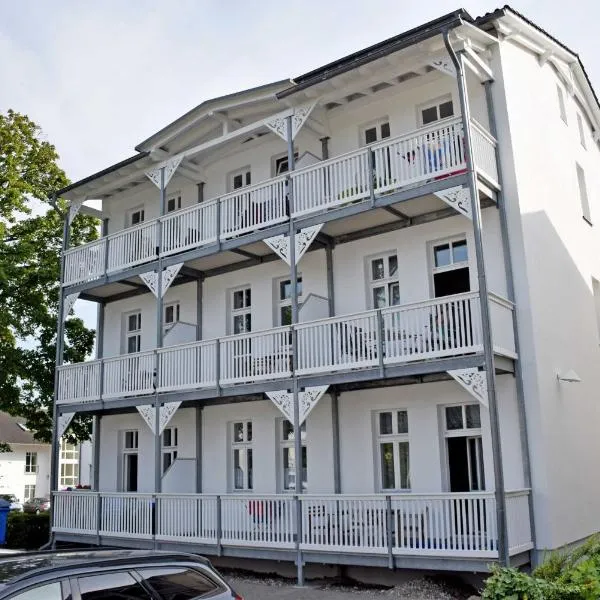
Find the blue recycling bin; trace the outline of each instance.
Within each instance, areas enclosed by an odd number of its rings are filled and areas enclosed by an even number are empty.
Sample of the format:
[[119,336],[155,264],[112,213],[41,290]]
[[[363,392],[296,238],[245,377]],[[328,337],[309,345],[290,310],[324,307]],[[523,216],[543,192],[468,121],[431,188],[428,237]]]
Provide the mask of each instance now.
[[10,502],[0,498],[0,544],[6,544],[6,536],[8,516],[10,511]]

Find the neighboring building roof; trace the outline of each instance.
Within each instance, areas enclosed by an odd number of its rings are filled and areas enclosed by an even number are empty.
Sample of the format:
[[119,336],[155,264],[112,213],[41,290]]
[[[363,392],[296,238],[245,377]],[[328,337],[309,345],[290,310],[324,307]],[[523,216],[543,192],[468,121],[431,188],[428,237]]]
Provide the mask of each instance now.
[[15,417],[5,412],[0,412],[0,442],[11,444],[37,444],[41,443],[34,439],[34,433],[27,428],[25,419],[19,417]]

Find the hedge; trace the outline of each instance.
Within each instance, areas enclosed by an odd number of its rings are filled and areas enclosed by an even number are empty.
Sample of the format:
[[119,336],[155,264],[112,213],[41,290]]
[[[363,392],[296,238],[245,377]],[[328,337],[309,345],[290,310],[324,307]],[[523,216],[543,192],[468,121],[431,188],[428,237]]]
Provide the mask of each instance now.
[[8,517],[7,531],[6,536],[6,548],[32,550],[37,549],[49,541],[49,513],[32,514],[12,512]]

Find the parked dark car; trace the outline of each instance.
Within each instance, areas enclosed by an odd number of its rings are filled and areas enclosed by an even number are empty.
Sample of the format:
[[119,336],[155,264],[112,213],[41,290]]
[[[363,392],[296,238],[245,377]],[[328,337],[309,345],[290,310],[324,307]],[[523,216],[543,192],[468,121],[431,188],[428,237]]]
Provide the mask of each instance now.
[[0,561],[0,600],[62,600],[67,597],[73,600],[109,600],[113,599],[158,600],[199,600],[207,597],[213,600],[244,600],[236,594],[207,559],[189,554],[157,551],[131,550],[78,550],[74,551],[52,551],[13,555]]
[[50,510],[50,499],[46,497],[41,498],[34,498],[23,503],[23,512],[28,513],[36,513],[46,512]]

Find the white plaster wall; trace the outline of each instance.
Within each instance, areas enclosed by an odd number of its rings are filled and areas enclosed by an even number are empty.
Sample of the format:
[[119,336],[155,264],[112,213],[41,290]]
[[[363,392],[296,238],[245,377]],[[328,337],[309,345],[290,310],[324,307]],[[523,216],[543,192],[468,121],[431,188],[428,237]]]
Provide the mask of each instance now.
[[[554,548],[582,538],[597,530],[600,507],[600,480],[595,475],[600,467],[600,414],[598,403],[600,349],[591,278],[600,276],[598,222],[592,228],[583,220],[576,177],[575,161],[579,160],[585,169],[593,221],[600,218],[600,186],[599,151],[587,132],[587,151],[580,146],[573,98],[566,94],[568,125],[561,120],[556,88],[557,77],[549,62],[542,67],[535,56],[509,42],[503,42],[495,52],[493,65],[498,81],[494,85],[498,116],[500,147],[505,176],[505,187],[515,274],[526,404],[532,463],[536,528],[539,548]],[[577,384],[557,383],[557,373],[573,368],[583,380]]]
[[[25,485],[36,485],[35,492],[36,496],[47,496],[50,491],[49,471],[50,467],[50,445],[22,444],[10,444],[12,452],[0,453],[0,494],[14,494],[21,502],[24,498]],[[38,473],[25,473],[26,452],[37,452]]]
[[82,485],[91,485],[92,481],[93,450],[92,441],[84,441],[79,446],[79,483]]

